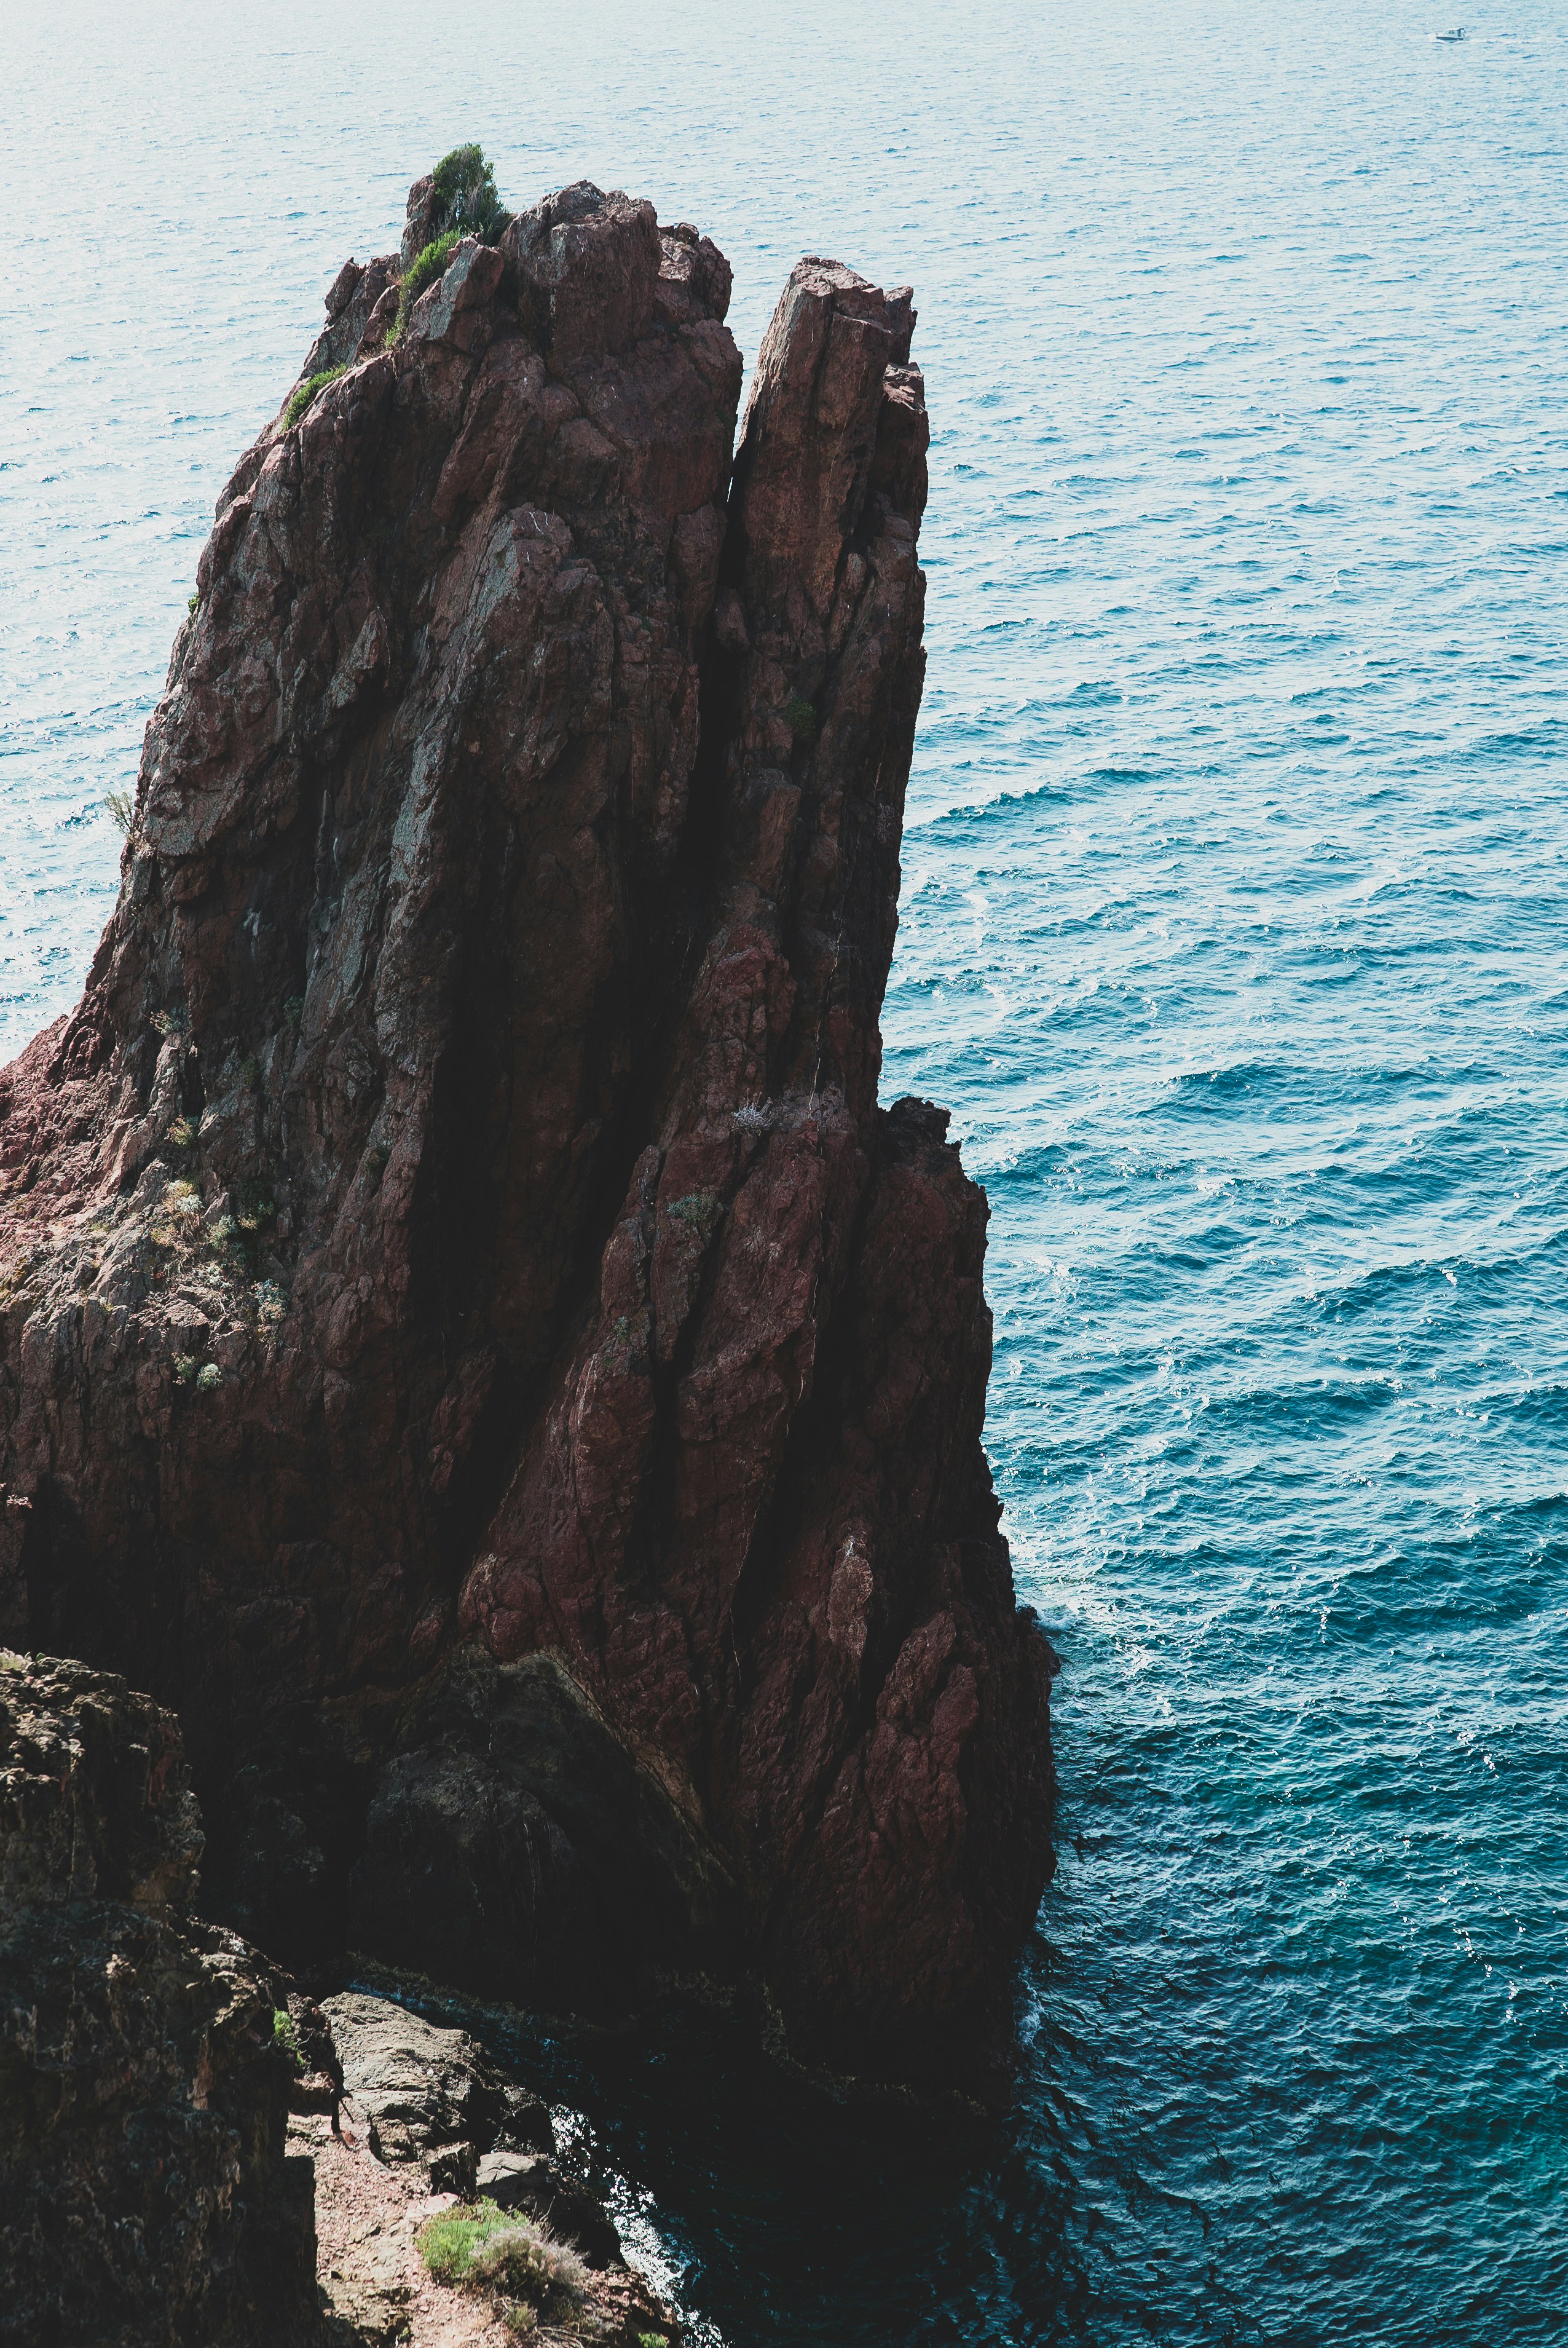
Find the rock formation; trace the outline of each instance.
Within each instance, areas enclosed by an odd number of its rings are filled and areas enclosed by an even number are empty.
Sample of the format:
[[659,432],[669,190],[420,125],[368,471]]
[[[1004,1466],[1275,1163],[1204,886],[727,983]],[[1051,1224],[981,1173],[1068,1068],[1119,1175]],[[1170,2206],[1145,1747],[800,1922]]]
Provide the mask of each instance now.
[[323,2010],[341,2068],[342,2086],[354,2135],[363,2136],[371,2152],[389,2165],[416,2161],[433,2188],[473,2197],[479,2165],[503,2143],[514,2157],[547,2157],[555,2148],[549,2115],[541,2101],[507,2081],[469,2035],[457,2027],[435,2024],[383,1997],[350,1991],[329,1998]]
[[273,2348],[284,2338],[305,2348],[319,2336],[310,2165],[285,2156],[290,2068],[274,2034],[275,1997],[266,1963],[235,1937],[190,1914],[202,1834],[175,1722],[157,1705],[83,1665],[0,1656],[0,2342],[65,2348]]
[[429,2274],[417,2249],[421,2223],[459,2196],[530,2217],[580,2254],[586,2272],[587,2335],[608,2348],[634,2348],[651,2338],[662,2347],[680,2334],[676,2316],[624,2262],[616,2227],[602,2201],[560,2158],[548,2112],[538,2099],[507,2081],[465,2030],[436,2024],[379,1996],[347,1992],[326,2000],[321,2017],[341,2062],[342,2096],[330,2113],[299,2115],[291,2122],[290,2141],[313,2163],[323,2296],[333,2324],[333,2346],[412,2339],[415,2348],[487,2348],[511,2337],[490,2302],[439,2285]]
[[[208,1809],[214,1910],[283,1956],[352,1942],[488,1993],[575,2004],[663,1971],[760,1972],[802,2052],[865,2072],[958,2075],[1006,2024],[1008,1971],[1050,1867],[1049,1646],[1015,1599],[981,1437],[990,1340],[981,1282],[986,1208],[930,1106],[877,1107],[880,1010],[895,934],[903,800],[920,689],[927,427],[910,299],[818,259],[794,270],[763,346],[732,467],[742,361],[724,323],[731,272],[709,240],[584,183],[546,199],[487,244],[466,236],[411,307],[398,293],[410,253],[343,268],[300,389],[229,482],[146,742],[118,901],[79,1005],[0,1076],[0,1630],[117,1668],[180,1709]],[[411,198],[410,245],[432,225],[425,183]]]

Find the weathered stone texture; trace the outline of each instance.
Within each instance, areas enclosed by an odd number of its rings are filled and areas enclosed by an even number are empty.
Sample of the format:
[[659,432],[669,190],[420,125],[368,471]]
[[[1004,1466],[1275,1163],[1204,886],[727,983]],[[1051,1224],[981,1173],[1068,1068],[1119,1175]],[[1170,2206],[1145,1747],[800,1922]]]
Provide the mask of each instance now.
[[[927,426],[910,302],[825,260],[796,266],[764,342],[731,474],[742,362],[724,324],[729,267],[695,230],[580,184],[518,216],[495,249],[466,240],[389,348],[395,261],[342,273],[311,365],[349,363],[293,427],[270,427],[225,490],[145,751],[119,898],[80,1005],[0,1076],[0,1616],[16,1636],[111,1663],[182,1708],[205,1791],[220,1909],[291,1954],[350,1931],[439,1969],[442,1900],[451,1899],[450,1974],[529,1999],[688,1966],[761,1967],[801,2047],[862,2069],[938,2069],[1005,2021],[1007,1972],[1050,1865],[1049,1647],[1016,1604],[981,1439],[990,1335],[982,1286],[985,1205],[931,1108],[876,1104],[906,783],[920,692]],[[583,1766],[552,1760],[547,1712]]]
[[283,2337],[306,2347],[320,2335],[310,2165],[285,2156],[290,2065],[275,2040],[273,1988],[267,1964],[235,1937],[188,1912],[202,1838],[175,1722],[118,1681],[73,1663],[0,1654],[0,2339],[26,2348],[272,2348]]

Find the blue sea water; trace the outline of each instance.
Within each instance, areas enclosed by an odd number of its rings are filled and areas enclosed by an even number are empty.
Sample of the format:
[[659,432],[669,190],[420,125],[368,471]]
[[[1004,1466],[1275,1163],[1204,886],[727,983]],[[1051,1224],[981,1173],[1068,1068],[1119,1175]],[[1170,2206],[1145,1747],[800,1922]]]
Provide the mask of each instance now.
[[1568,2332],[1564,1616],[1568,1602],[1568,865],[1563,693],[1568,620],[1568,26],[1546,0],[1516,0],[1440,47],[1436,0],[1267,11],[1233,0],[683,5],[183,5],[183,0],[9,0],[0,126],[10,224],[0,310],[0,1056],[73,1000],[114,890],[118,844],[100,801],[129,780],[219,485],[295,372],[340,260],[394,242],[407,181],[459,139],[483,139],[514,201],[584,173],[709,229],[736,264],[733,325],[749,359],[791,261],[816,250],[916,289],[933,423],[928,684],[913,778],[884,1087],[946,1101],[989,1199],[996,1356],[988,1431],[1020,1585],[1061,1648],[1061,1864],[1022,1968],[1020,2092],[999,2136],[840,2110],[760,2073],[736,2029],[667,2021],[630,2048],[520,2047],[619,2175],[638,2240],[728,2348],[800,2343],[1530,2343]]

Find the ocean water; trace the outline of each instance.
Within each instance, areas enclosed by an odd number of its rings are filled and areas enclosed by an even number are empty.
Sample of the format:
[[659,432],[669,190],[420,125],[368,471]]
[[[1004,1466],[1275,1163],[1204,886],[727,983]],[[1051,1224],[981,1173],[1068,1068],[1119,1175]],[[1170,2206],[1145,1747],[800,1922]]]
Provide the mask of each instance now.
[[988,1429],[1020,1585],[1060,1646],[1061,1868],[1020,1974],[1020,2089],[999,2133],[843,2109],[762,2071],[737,2024],[667,2019],[628,2045],[519,2044],[516,2057],[567,2105],[711,2343],[1484,2343],[1554,2342],[1568,2324],[1564,1619],[1568,1591],[1568,824],[1564,818],[1568,26],[1546,0],[1499,7],[1445,48],[1437,3],[1266,10],[1227,0],[630,6],[231,5],[9,0],[0,124],[12,221],[0,309],[0,1054],[72,1003],[115,885],[118,843],[100,802],[128,780],[222,478],[292,376],[340,260],[394,242],[407,181],[459,139],[483,139],[514,201],[584,173],[702,224],[736,264],[733,328],[750,358],[791,261],[816,250],[917,289],[933,422],[928,685],[913,779],[884,1088],[944,1100],[989,1197],[996,1360]]

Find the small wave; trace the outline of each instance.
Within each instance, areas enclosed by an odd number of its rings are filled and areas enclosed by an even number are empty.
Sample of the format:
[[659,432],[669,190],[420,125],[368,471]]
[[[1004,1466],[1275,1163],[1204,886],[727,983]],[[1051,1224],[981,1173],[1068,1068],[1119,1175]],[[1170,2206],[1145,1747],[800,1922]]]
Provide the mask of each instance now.
[[1287,1072],[1276,1063],[1243,1061],[1210,1069],[1180,1071],[1169,1081],[1183,1107],[1204,1108],[1214,1103],[1227,1103],[1266,1089],[1285,1080]]

